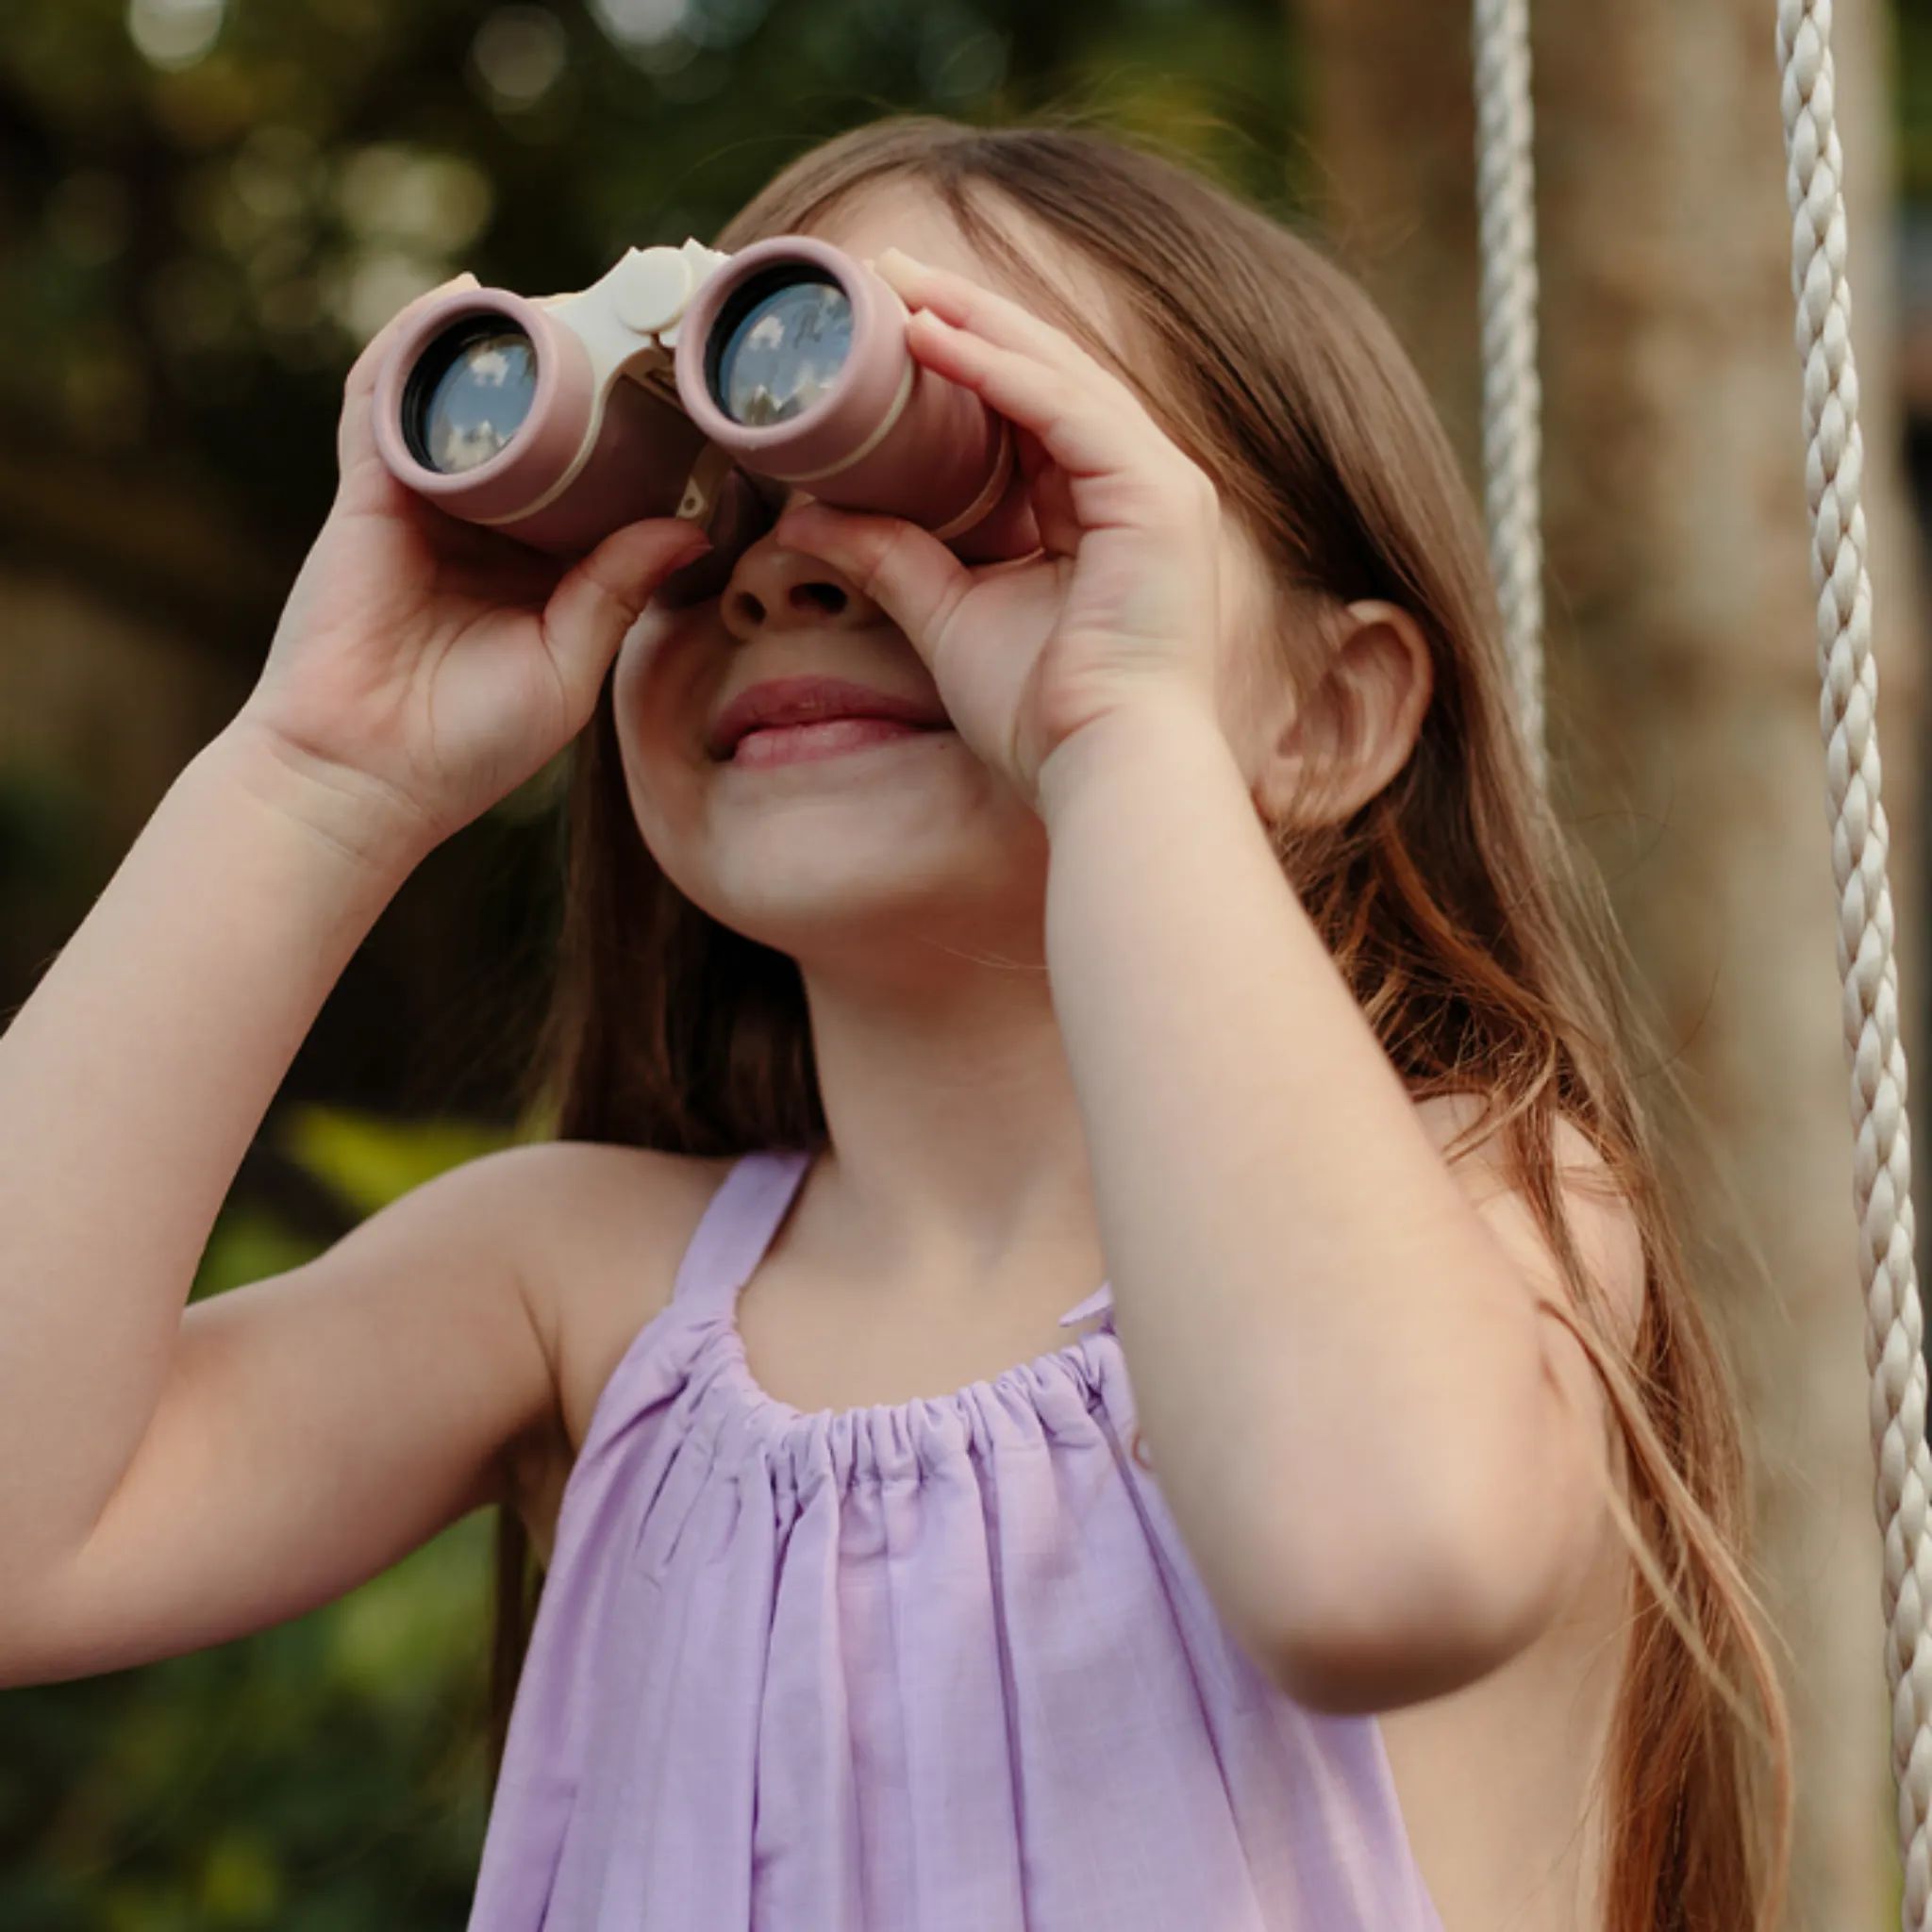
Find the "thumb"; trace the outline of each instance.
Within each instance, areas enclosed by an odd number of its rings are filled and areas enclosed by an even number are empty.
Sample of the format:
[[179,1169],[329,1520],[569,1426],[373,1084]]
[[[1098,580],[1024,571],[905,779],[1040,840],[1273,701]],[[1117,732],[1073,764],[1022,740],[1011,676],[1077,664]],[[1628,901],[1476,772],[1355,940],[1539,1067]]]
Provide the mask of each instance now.
[[933,666],[954,615],[973,586],[972,574],[943,543],[925,529],[895,518],[850,512],[814,501],[789,508],[772,533],[779,545],[818,558],[841,573],[897,625],[929,667]]
[[541,616],[544,641],[573,702],[587,715],[625,637],[663,580],[710,549],[709,540],[692,524],[676,518],[660,518],[631,524],[614,532],[560,578]]

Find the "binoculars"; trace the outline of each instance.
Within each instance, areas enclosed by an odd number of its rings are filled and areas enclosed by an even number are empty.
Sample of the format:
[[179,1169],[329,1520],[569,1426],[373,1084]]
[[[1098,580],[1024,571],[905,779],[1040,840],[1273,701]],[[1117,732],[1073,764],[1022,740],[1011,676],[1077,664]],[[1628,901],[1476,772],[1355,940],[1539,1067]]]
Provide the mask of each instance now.
[[1028,555],[1038,543],[1010,425],[971,392],[917,365],[905,343],[907,308],[873,269],[815,238],[784,236],[727,256],[696,243],[632,251],[586,291],[539,301],[487,288],[448,292],[414,316],[379,369],[374,402],[376,446],[397,479],[446,511],[563,558],[581,556],[617,527],[642,518],[677,515],[704,526],[715,551],[678,577],[714,576],[766,528],[792,487],[837,507],[899,516],[924,526],[970,561]]

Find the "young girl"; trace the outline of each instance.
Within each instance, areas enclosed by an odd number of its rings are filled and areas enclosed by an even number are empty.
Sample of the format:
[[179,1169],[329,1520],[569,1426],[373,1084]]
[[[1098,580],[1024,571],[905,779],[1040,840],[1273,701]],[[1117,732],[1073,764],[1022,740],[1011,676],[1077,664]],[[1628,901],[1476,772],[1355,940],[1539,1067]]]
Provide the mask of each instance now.
[[[1736,1430],[1662,1211],[1613,1016],[1509,718],[1478,528],[1419,382],[1361,293],[1297,240],[1180,170],[1089,134],[874,125],[791,167],[721,239],[809,231],[874,261],[913,308],[912,352],[1016,425],[1041,543],[1033,558],[974,570],[916,527],[792,500],[771,529],[656,599],[704,546],[677,522],[633,525],[570,571],[408,495],[375,459],[367,414],[379,337],[349,378],[337,498],[246,707],[188,768],[0,1049],[0,1682],[92,1674],[225,1640],[335,1597],[484,1502],[508,1505],[548,1562],[481,1863],[476,1932],[1558,1931],[1767,1924],[1776,1888],[1756,1770],[1783,1774],[1778,1695],[1740,1582]],[[415,1191],[305,1268],[182,1311],[195,1262],[245,1146],[330,984],[411,865],[575,737],[570,897],[550,1065],[562,1139],[485,1158]]]

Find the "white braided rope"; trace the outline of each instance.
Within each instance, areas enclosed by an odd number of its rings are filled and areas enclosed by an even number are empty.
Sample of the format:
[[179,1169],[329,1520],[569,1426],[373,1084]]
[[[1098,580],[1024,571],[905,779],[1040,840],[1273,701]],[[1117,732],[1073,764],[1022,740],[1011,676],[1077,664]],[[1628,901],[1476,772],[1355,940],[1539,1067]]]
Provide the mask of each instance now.
[[1486,498],[1491,550],[1519,717],[1538,782],[1544,774],[1542,545],[1540,510],[1541,390],[1538,370],[1538,280],[1533,169],[1528,0],[1474,0],[1474,41],[1476,87]]
[[1892,909],[1887,873],[1888,825],[1882,806],[1865,524],[1859,500],[1862,461],[1857,381],[1851,341],[1842,152],[1835,124],[1830,0],[1779,0],[1777,35],[1793,234],[1792,268],[1813,540],[1811,551],[1834,864],[1840,897],[1839,949],[1856,1145],[1855,1203],[1859,1224],[1878,1518],[1884,1537],[1883,1600],[1904,1885],[1902,1923],[1907,1932],[1932,1932],[1932,1542],[1925,1534],[1932,1473],[1925,1439],[1927,1383],[1910,1191],[1907,1061],[1900,1035]]

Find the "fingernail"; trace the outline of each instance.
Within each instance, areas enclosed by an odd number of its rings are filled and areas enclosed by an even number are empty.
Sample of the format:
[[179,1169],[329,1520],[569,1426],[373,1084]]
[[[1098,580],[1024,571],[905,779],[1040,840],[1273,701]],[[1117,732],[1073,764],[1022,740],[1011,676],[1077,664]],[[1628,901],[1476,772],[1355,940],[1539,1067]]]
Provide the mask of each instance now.
[[924,271],[926,265],[904,250],[894,246],[887,249],[877,259],[877,266],[882,271],[889,270],[903,273],[908,271],[916,274]]
[[654,600],[665,609],[681,609],[717,593],[724,586],[717,563],[706,568],[705,559],[715,549],[710,540],[696,532],[691,543],[666,559],[653,594]]

